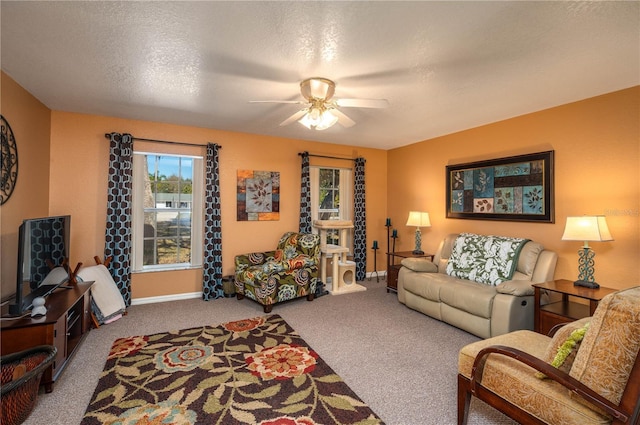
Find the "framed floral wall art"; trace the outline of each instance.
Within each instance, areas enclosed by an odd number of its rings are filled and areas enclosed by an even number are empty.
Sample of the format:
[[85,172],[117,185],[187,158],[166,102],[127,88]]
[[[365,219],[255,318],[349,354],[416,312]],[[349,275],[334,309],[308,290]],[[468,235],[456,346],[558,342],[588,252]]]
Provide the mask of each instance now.
[[266,171],[237,170],[237,221],[275,221],[279,220],[280,192],[280,172]]
[[519,221],[545,222],[554,223],[554,210],[553,169],[554,150],[536,153],[462,164],[446,166],[447,202],[446,218],[450,218]]

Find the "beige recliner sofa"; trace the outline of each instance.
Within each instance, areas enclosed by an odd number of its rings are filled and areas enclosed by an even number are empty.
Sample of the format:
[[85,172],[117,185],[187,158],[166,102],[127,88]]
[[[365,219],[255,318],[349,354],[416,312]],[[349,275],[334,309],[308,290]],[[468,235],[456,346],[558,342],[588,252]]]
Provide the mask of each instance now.
[[515,271],[511,279],[494,286],[449,276],[446,271],[449,259],[458,234],[450,234],[441,242],[432,262],[425,259],[409,258],[403,260],[398,279],[398,300],[408,307],[467,331],[482,338],[488,338],[521,329],[534,329],[534,292],[532,284],[553,280],[558,255],[551,251],[545,250],[541,244],[531,241],[526,242],[520,252]]

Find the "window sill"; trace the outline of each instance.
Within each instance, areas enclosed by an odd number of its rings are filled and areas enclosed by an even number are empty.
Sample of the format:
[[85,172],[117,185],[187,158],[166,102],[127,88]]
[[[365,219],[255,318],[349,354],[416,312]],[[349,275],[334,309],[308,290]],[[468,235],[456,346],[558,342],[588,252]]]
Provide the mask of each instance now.
[[132,270],[132,274],[140,274],[160,272],[174,271],[193,270],[202,269],[202,265],[198,266],[184,265],[186,266],[169,266],[165,267],[151,268],[140,270]]

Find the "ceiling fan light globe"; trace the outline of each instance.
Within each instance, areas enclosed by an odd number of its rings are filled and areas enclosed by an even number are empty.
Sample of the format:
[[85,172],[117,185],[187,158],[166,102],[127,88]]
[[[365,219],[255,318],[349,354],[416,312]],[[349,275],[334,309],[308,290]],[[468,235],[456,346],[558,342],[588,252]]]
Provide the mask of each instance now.
[[309,114],[310,118],[313,122],[314,124],[312,125],[316,125],[321,122],[320,121],[321,117],[321,113],[319,109],[314,107],[310,110]]
[[285,126],[297,121],[309,129],[324,130],[333,126],[337,121],[345,128],[352,127],[356,122],[339,110],[340,107],[384,108],[388,106],[389,102],[385,99],[332,99],[335,92],[335,83],[327,78],[317,77],[304,79],[300,84],[301,94],[307,101],[249,101],[253,103],[292,103],[307,104],[305,107],[292,115],[280,124],[280,126]]
[[322,114],[320,122],[315,128],[317,130],[324,130],[329,128],[336,124],[338,121],[338,117],[333,114],[329,111],[326,111]]
[[309,113],[306,113],[298,122],[303,125],[307,128],[310,129],[315,126],[315,124],[311,118]]

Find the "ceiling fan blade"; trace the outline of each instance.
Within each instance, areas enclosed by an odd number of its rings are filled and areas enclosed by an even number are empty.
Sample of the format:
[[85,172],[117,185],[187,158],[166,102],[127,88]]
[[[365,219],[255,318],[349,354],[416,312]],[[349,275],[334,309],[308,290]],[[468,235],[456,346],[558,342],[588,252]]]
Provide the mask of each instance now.
[[244,78],[259,81],[265,81],[279,83],[292,83],[299,81],[299,77],[295,71],[281,67],[271,66],[265,63],[241,57],[225,53],[221,51],[216,51],[214,55],[205,56],[204,61],[205,70],[216,75],[228,76],[235,78]]
[[390,105],[387,99],[336,99],[336,104],[341,107],[349,107],[372,108],[386,108]]
[[307,102],[297,101],[275,100],[250,100],[249,103],[272,103],[291,104],[304,104]]
[[338,121],[339,123],[346,128],[351,127],[356,124],[353,120],[346,115],[337,109],[335,108],[331,109],[331,113],[338,117]]
[[295,113],[280,124],[279,126],[285,126],[290,124],[298,120],[304,116],[308,110],[304,109]]
[[402,67],[403,68],[390,69],[374,71],[367,73],[354,75],[342,76],[338,78],[342,85],[347,85],[358,84],[377,85],[386,84],[391,81],[405,80],[413,75],[414,71],[410,68]]

